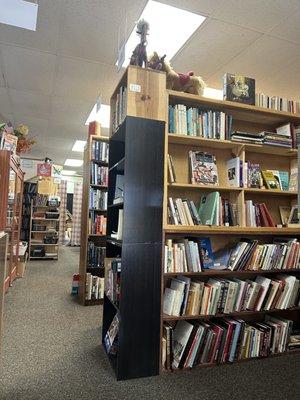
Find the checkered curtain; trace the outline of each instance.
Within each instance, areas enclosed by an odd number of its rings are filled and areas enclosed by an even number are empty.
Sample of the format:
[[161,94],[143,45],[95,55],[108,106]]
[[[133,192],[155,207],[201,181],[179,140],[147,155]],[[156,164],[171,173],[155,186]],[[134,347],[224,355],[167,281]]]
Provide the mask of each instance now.
[[59,244],[63,244],[64,243],[66,227],[66,218],[67,198],[67,181],[62,180],[59,185],[58,193],[60,197],[60,209],[59,230]]
[[74,185],[73,203],[72,224],[71,242],[71,246],[80,246],[81,228],[81,221],[82,199],[82,195],[83,187],[82,183],[77,182]]

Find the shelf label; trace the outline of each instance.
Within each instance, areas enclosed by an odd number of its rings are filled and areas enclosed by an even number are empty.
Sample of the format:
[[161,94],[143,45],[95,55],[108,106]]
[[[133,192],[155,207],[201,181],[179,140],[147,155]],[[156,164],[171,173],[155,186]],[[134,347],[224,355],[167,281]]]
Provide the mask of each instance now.
[[130,84],[129,87],[130,91],[135,92],[136,92],[140,93],[141,91],[141,86],[137,84]]

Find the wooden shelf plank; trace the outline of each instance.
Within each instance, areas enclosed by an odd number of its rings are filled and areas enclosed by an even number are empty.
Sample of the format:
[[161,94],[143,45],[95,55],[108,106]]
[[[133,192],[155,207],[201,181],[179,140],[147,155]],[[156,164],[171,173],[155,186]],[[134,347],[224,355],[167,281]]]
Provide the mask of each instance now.
[[297,192],[295,191],[288,191],[269,189],[251,188],[245,188],[243,189],[245,193],[250,193],[263,195],[288,196],[297,196]]
[[183,183],[168,183],[168,187],[171,188],[178,189],[182,189],[201,190],[205,190],[224,191],[229,192],[234,191],[238,191],[238,192],[243,190],[243,188],[226,186],[212,185],[206,185]]
[[240,103],[222,100],[216,100],[196,95],[176,91],[168,90],[170,102],[179,102],[187,104],[192,104],[195,106],[205,107],[207,109],[218,110],[229,113],[239,120],[253,122],[253,121],[267,124],[278,124],[286,122],[292,122],[300,125],[300,114],[295,114],[287,112],[274,110]]
[[222,313],[218,313],[214,315],[191,315],[177,316],[173,316],[165,314],[163,314],[163,320],[165,321],[169,321],[188,320],[195,319],[197,320],[202,319],[221,318],[230,316],[239,317],[255,315],[263,315],[267,313],[275,313],[282,312],[299,311],[300,307],[291,307],[293,308],[283,309],[285,310],[277,309],[268,310],[254,311],[247,311],[235,312],[227,314]]
[[271,154],[290,157],[297,157],[297,150],[275,146],[267,145],[251,144],[235,141],[224,140],[218,139],[210,139],[194,136],[168,133],[168,139],[169,143],[184,145],[198,146],[203,147],[209,147],[219,149],[234,149],[238,147],[244,148],[248,152],[260,153]]
[[230,234],[234,235],[239,234],[244,236],[251,235],[295,235],[299,236],[300,234],[299,228],[290,228],[256,227],[241,227],[239,226],[235,227],[213,226],[193,226],[171,225],[166,225],[164,228],[164,232],[167,233],[198,234]]
[[95,305],[99,305],[103,304],[103,299],[93,299],[89,300],[85,299],[84,304],[84,305],[89,306]]
[[106,235],[100,234],[99,234],[88,234],[89,237],[104,237],[105,239]]
[[198,276],[196,277],[203,276],[234,276],[238,275],[241,276],[256,275],[275,274],[296,272],[300,273],[300,268],[294,268],[292,269],[288,269],[266,270],[233,270],[235,271],[227,270],[222,270],[212,269],[199,272],[180,272],[168,273],[164,273],[164,278],[168,278],[180,275],[189,276]]
[[92,187],[102,189],[106,189],[109,187],[106,185],[92,184],[89,185]]

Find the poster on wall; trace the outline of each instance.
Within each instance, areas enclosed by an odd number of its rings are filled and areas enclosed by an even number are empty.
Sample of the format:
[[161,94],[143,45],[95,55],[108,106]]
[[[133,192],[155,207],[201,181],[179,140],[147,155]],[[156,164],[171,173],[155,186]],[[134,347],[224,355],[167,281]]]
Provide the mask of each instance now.
[[38,164],[37,165],[37,176],[46,177],[51,177],[52,165],[49,163],[40,163]]
[[62,178],[62,174],[63,166],[54,164],[52,166],[52,177],[54,178],[54,182],[59,184]]

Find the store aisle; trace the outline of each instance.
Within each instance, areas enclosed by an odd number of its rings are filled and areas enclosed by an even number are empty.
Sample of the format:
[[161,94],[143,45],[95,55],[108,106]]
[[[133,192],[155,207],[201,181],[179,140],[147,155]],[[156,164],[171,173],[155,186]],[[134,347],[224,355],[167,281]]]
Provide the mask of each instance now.
[[[214,368],[197,369],[176,375],[168,374],[158,377],[122,382],[116,382],[109,365],[100,347],[101,306],[83,307],[74,302],[69,294],[72,274],[78,269],[79,248],[61,248],[59,261],[31,262],[28,266],[25,278],[17,281],[16,286],[6,297],[4,355],[0,383],[0,400],[37,400],[60,399],[101,400],[128,399],[132,400],[167,399],[232,399],[255,399],[270,398],[274,400],[295,399],[300,390],[296,364],[300,362],[300,358],[296,356],[283,357]],[[279,371],[274,382],[274,371]],[[241,376],[246,385],[240,385]],[[255,393],[251,390],[255,386]]]

